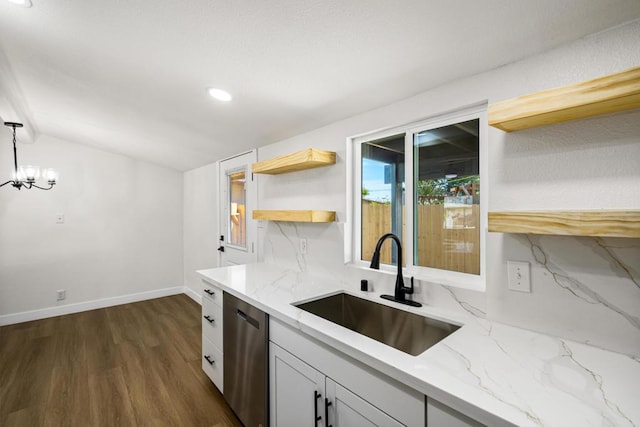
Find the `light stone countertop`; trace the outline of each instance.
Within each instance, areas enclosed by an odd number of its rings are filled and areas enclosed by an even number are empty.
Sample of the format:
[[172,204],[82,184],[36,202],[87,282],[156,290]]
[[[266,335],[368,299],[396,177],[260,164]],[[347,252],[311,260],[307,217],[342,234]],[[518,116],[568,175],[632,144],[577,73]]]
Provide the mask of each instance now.
[[[640,359],[470,316],[465,316],[426,304],[421,308],[406,307],[380,299],[378,293],[364,292],[338,278],[332,279],[316,277],[268,264],[250,264],[197,271],[202,278],[264,311],[273,317],[459,411],[487,425],[550,426],[640,426]],[[460,329],[418,356],[412,356],[297,308],[291,304],[335,293],[339,291],[427,316],[463,325]]]

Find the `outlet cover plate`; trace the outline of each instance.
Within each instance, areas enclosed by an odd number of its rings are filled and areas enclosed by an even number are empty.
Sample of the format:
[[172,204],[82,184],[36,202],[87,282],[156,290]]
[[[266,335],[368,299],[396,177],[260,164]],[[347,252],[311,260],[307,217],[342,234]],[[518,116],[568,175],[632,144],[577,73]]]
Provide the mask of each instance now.
[[508,286],[510,290],[529,293],[531,292],[530,269],[530,262],[511,261],[507,261],[508,277]]

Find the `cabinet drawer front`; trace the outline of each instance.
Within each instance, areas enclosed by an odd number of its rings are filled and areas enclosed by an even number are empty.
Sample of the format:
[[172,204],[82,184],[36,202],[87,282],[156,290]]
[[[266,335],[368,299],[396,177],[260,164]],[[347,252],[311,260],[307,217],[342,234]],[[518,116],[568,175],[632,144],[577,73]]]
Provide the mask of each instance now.
[[223,297],[223,293],[221,289],[203,280],[204,287],[203,292],[203,299],[210,299],[213,303],[217,305],[222,306]]
[[203,352],[202,367],[203,370],[221,392],[223,392],[223,355],[212,342],[205,338],[203,338],[202,347]]
[[223,320],[222,307],[216,304],[207,297],[203,298],[202,311],[202,333],[203,337],[209,340],[223,353]]
[[[326,393],[327,397],[332,404],[332,410],[328,411],[329,415],[329,424],[340,426],[370,426],[401,427],[404,425],[399,422],[353,393],[331,379],[327,377],[326,384]],[[449,427],[449,424],[434,424],[437,425],[445,425]]]

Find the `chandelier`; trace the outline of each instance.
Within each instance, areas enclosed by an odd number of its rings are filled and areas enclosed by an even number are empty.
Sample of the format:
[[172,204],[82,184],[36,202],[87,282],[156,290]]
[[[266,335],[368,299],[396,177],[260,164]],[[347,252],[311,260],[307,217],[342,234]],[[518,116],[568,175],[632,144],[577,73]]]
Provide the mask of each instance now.
[[[7,181],[0,185],[0,187],[10,184],[19,190],[23,188],[27,189],[36,188],[43,190],[51,190],[56,183],[58,178],[58,174],[54,169],[48,168],[41,170],[36,166],[29,165],[23,166],[18,166],[16,150],[16,128],[21,128],[24,124],[12,122],[4,122],[4,125],[13,128],[13,142],[14,168],[13,179]],[[36,182],[41,176],[48,183],[49,187],[43,187],[35,184]]]

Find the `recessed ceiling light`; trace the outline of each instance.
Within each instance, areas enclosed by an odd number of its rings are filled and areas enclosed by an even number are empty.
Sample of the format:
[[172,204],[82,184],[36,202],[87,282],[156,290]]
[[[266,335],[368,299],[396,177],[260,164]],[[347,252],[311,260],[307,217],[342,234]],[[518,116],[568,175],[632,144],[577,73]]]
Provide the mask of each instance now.
[[29,8],[33,5],[32,4],[31,0],[9,0],[9,2],[22,7]]
[[209,88],[208,91],[211,96],[221,101],[227,102],[232,100],[232,96],[228,92],[221,89],[215,88]]

